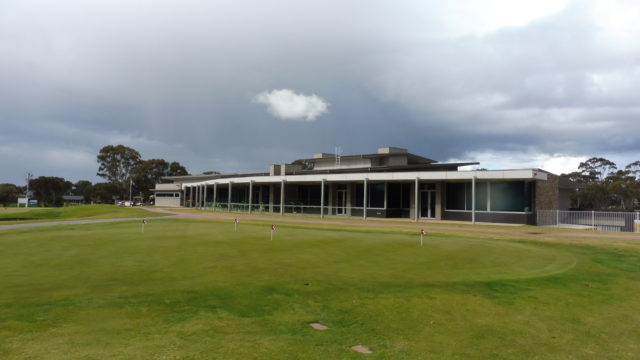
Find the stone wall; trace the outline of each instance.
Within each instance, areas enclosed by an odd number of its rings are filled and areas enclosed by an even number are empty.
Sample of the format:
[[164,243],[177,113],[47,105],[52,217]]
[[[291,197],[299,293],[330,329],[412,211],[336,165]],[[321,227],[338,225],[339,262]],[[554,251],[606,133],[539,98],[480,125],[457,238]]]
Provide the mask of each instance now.
[[535,210],[555,210],[559,209],[559,176],[548,173],[546,181],[539,180],[535,182]]

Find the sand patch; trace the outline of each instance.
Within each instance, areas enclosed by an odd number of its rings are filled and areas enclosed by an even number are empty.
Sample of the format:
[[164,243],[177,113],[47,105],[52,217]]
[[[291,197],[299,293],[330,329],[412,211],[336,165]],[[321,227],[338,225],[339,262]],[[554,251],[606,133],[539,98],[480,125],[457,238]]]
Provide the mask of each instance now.
[[308,324],[313,328],[317,330],[324,331],[329,329],[328,327],[320,323],[315,322],[313,323]]
[[370,354],[373,353],[369,348],[363,345],[354,345],[356,346],[352,346],[351,349],[358,352],[366,354]]

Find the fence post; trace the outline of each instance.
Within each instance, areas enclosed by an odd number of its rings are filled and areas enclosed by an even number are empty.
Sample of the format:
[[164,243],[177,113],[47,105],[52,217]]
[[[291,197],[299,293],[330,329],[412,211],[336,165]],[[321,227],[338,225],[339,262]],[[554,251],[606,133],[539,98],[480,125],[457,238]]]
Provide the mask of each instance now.
[[558,208],[556,211],[556,226],[559,226],[560,225],[559,214],[560,210]]
[[592,210],[592,228],[594,232],[596,230],[595,225],[595,212],[596,211]]

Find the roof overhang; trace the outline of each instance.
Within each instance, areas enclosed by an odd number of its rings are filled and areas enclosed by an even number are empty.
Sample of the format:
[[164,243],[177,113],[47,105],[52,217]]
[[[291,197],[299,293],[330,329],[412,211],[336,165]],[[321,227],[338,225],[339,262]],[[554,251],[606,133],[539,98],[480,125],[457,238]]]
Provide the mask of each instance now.
[[373,182],[392,181],[414,181],[417,179],[423,181],[469,181],[473,179],[482,180],[547,180],[547,173],[538,169],[523,169],[519,170],[493,170],[471,171],[429,171],[407,172],[354,173],[338,174],[320,174],[298,175],[272,176],[257,176],[220,178],[214,180],[187,182],[181,184],[182,188],[192,186],[203,185],[244,184],[252,183],[260,184],[279,183],[283,181],[290,183],[319,183],[323,181],[328,182],[360,182],[365,180]]

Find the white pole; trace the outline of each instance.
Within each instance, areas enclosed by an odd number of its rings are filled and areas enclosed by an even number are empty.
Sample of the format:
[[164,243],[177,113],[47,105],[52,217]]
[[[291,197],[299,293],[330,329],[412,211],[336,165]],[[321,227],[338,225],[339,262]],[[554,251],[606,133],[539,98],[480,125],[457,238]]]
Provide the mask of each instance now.
[[325,179],[322,179],[321,182],[321,208],[320,217],[323,218],[324,216],[324,206],[325,188]]
[[424,236],[421,232],[420,241],[420,246],[423,247],[423,238]]
[[27,173],[27,190],[25,195],[26,199],[26,203],[25,207],[28,208],[29,206],[29,187],[30,181],[32,177],[32,175],[31,173]]
[[252,212],[253,190],[253,180],[251,180],[249,184],[249,207],[248,211],[250,215]]
[[230,180],[229,184],[228,193],[228,210],[230,213],[231,209],[231,201],[232,187],[232,183]]
[[285,181],[283,180],[281,180],[281,185],[280,204],[280,214],[281,216],[284,215],[284,209],[285,191]]
[[217,183],[214,183],[213,194],[213,200],[212,211],[216,210],[215,209],[217,197]]
[[476,180],[476,176],[474,175],[472,179],[472,224],[475,224],[476,220],[475,203],[475,198]]
[[367,198],[368,193],[367,188],[368,183],[368,179],[366,177],[364,180],[363,186],[364,190],[363,203],[363,219],[366,220],[367,216],[367,204],[368,196]]

